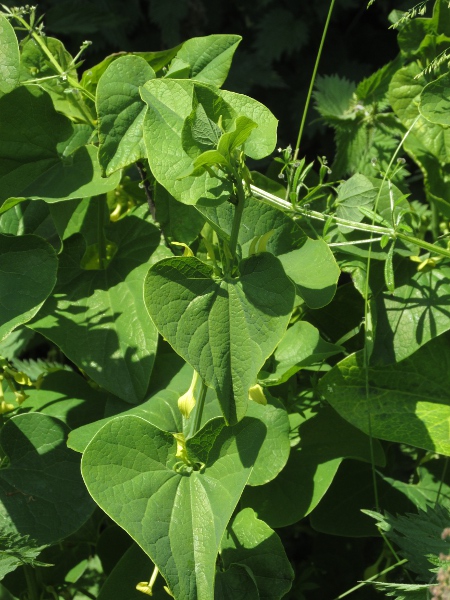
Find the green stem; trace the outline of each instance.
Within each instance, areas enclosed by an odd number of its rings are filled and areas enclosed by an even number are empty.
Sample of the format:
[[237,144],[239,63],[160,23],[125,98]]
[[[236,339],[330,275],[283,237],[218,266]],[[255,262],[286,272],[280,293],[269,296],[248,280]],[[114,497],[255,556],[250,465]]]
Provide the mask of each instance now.
[[403,559],[397,563],[387,568],[366,580],[360,583],[356,586],[348,590],[342,594],[338,596],[335,600],[340,600],[354,592],[363,587],[368,583],[376,580],[377,578],[386,574],[398,567],[403,565],[408,562],[408,559]]
[[[329,219],[334,223],[344,225],[352,228],[358,230],[377,233],[381,235],[386,234],[392,239],[401,239],[406,242],[419,246],[421,248],[438,255],[450,258],[450,251],[420,239],[395,230],[390,228],[375,225],[356,222],[311,210],[301,208],[297,208],[295,212],[300,215],[325,222]],[[294,212],[292,204],[252,185],[251,190],[254,196],[269,205],[280,210]]]
[[201,384],[201,388],[198,400],[194,409],[193,422],[192,428],[190,437],[192,437],[199,431],[204,407],[207,390],[208,388],[202,380]]
[[331,0],[319,48],[317,54],[313,72],[305,104],[301,122],[299,132],[293,157],[293,161],[297,160],[306,119],[309,106],[314,86],[320,60],[330,21],[335,2],[335,0]]
[[107,255],[107,245],[105,233],[104,228],[104,221],[106,205],[106,197],[103,195],[97,198],[98,217],[97,224],[97,235],[98,253],[99,269],[106,269]]
[[245,204],[245,193],[242,181],[237,170],[234,170],[235,183],[237,191],[237,205],[235,206],[235,210],[232,227],[229,244],[229,249],[234,260],[236,255],[237,244],[240,226],[243,212]]
[[440,234],[439,227],[439,220],[440,214],[435,202],[431,201],[431,206],[432,214],[431,223],[432,233],[434,241],[438,238]]
[[35,572],[32,566],[25,564],[23,566],[26,582],[27,584],[29,600],[39,600],[39,592]]

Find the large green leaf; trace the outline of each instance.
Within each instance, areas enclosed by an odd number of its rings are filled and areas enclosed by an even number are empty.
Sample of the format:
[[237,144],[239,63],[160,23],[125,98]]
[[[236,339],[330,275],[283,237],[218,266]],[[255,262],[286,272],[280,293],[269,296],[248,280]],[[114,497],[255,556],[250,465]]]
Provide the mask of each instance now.
[[147,308],[157,328],[177,352],[198,372],[207,385],[215,389],[225,417],[228,422],[233,423],[241,419],[246,413],[249,388],[255,384],[258,372],[281,338],[288,324],[294,301],[294,290],[279,261],[271,254],[263,253],[244,260],[240,263],[240,275],[236,279],[226,275],[221,279],[215,279],[211,268],[195,258],[174,258],[161,261],[151,268],[145,282],[145,300]]
[[6,212],[0,214],[0,232],[6,234],[18,236],[25,234],[33,234],[48,241],[58,253],[61,248],[61,242],[51,216],[49,206],[46,202],[38,200],[22,202],[16,205]]
[[12,91],[18,85],[19,79],[20,57],[19,48],[17,38],[13,28],[3,14],[0,14],[0,95],[6,94]]
[[231,564],[227,570],[223,571],[216,571],[214,600],[259,600],[260,597],[255,579],[251,571],[245,565],[237,564]]
[[130,534],[152,559],[161,572],[175,598],[198,598],[202,600],[212,600],[214,596],[215,561],[223,534],[249,476],[265,434],[265,427],[255,418],[245,418],[236,426],[223,428],[210,451],[204,469],[178,472],[174,469],[176,444],[173,436],[156,428],[140,417],[120,417],[111,421],[102,428],[87,447],[82,460],[82,473],[89,491],[101,508]]
[[384,279],[380,269],[374,293],[376,307],[377,331],[371,361],[386,364],[398,362],[409,356],[429,341],[450,329],[450,263],[441,263],[434,269],[417,271],[417,264],[409,260],[404,260],[395,265],[395,290],[392,294],[385,289]]
[[446,73],[434,81],[424,87],[421,93],[419,107],[420,112],[429,122],[445,125],[450,125],[450,103],[448,98],[450,86],[449,75],[450,74]]
[[274,150],[276,142],[277,121],[268,109],[251,98],[188,80],[156,79],[147,82],[141,89],[142,98],[149,107],[144,120],[144,136],[149,162],[155,178],[178,200],[188,204],[215,205],[227,199],[233,191],[229,181],[224,179],[220,173],[212,176],[206,171],[197,176],[189,175],[194,169],[194,160],[206,149],[186,144],[185,122],[196,107],[194,102],[199,102],[205,112],[206,117],[216,124],[221,116],[223,124],[226,128],[232,127],[234,119],[241,115],[253,120],[259,126],[251,132],[245,144],[245,154],[256,159],[262,158]]
[[340,271],[332,252],[324,240],[313,240],[308,237],[302,247],[279,256],[281,262],[287,275],[293,280],[296,286],[296,290],[309,307],[315,309],[323,307],[331,301],[336,291]]
[[2,428],[0,436],[1,447],[9,460],[9,465],[0,470],[0,487],[1,491],[0,512],[0,524],[2,529],[28,535],[39,544],[50,544],[62,539],[79,529],[91,514],[94,506],[84,486],[79,469],[79,458],[77,454],[66,447],[67,429],[61,421],[38,413],[29,413],[12,417]]
[[98,383],[111,392],[130,403],[140,402],[145,396],[149,381],[157,345],[157,332],[150,319],[145,308],[142,295],[142,282],[150,262],[167,255],[167,250],[159,250],[160,233],[155,226],[145,220],[145,206],[108,227],[106,236],[118,249],[106,269],[83,269],[82,263],[86,245],[81,235],[75,235],[65,241],[64,249],[60,257],[60,266],[56,288],[31,327],[58,345],[68,357]]
[[[283,527],[295,523],[311,512],[319,502],[331,484],[343,459],[353,457],[367,462],[371,461],[369,439],[357,429],[351,426],[330,408],[325,407],[317,414],[307,411],[305,418],[298,416],[300,443],[292,449],[287,465],[274,480],[261,487],[247,487],[242,498],[242,504],[253,508],[259,517],[272,527]],[[384,456],[381,446],[378,441],[374,446],[375,460],[377,464],[384,465]]]
[[192,38],[184,42],[182,46],[174,58],[165,77],[180,77],[180,72],[184,72],[186,77],[192,79],[219,87],[224,83],[231,65],[231,62],[235,51],[242,38],[238,35],[222,34],[218,34],[209,36]]
[[450,456],[450,445],[448,433],[448,425],[450,417],[449,374],[450,356],[449,339],[446,334],[434,339],[398,364],[369,366],[367,372],[367,385],[362,351],[348,357],[339,363],[323,377],[320,383],[320,389],[324,396],[341,416],[361,430],[378,438],[407,444]]
[[55,251],[46,241],[36,235],[27,235],[16,237],[0,234],[0,254],[1,258],[0,283],[0,340],[4,339],[17,326],[27,322],[34,317],[50,294],[55,286],[58,261]]
[[75,130],[70,120],[55,111],[49,95],[37,86],[29,87],[22,86],[0,98],[0,151],[2,158],[0,166],[0,204],[9,198],[40,198],[52,202],[72,198],[78,198],[101,194],[113,189],[119,184],[120,172],[109,178],[102,178],[94,146],[84,146],[70,154],[70,142]]
[[147,107],[142,101],[139,88],[149,80],[155,78],[155,72],[142,57],[130,55],[121,57],[111,63],[98,82],[96,97],[96,103],[99,122],[99,162],[106,177],[115,171],[129,165],[146,156],[145,146],[143,139],[143,122]]
[[237,514],[228,526],[221,543],[221,556],[225,569],[234,564],[244,565],[250,569],[257,586],[260,598],[266,600],[279,600],[290,590],[294,576],[294,573],[287,557],[281,541],[276,533],[265,523],[257,518],[252,509],[246,508]]

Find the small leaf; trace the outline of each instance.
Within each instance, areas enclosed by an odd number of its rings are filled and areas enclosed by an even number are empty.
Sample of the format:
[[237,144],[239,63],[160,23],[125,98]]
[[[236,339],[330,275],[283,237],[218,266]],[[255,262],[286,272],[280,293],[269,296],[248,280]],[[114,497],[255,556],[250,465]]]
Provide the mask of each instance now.
[[218,151],[225,156],[229,155],[237,148],[243,145],[247,140],[251,133],[258,125],[253,121],[247,117],[243,116],[238,116],[236,120],[232,131],[228,131],[221,136],[218,146]]

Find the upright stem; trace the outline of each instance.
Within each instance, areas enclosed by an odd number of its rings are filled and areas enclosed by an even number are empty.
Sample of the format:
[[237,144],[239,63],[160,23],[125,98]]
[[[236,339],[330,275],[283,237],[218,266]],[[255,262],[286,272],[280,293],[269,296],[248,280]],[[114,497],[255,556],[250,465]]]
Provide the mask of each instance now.
[[190,437],[192,437],[199,431],[204,407],[207,390],[207,386],[205,384],[202,379],[201,384],[201,388],[198,400],[194,409],[193,422],[191,431],[192,433]]
[[335,2],[335,0],[331,0],[326,21],[317,55],[313,72],[305,104],[301,123],[293,157],[293,161],[297,160],[306,119],[307,114],[314,86],[319,64],[331,17]]
[[29,565],[25,564],[23,566],[26,581],[28,590],[29,600],[39,600],[39,596],[40,596],[39,592],[36,578],[34,568]]
[[230,238],[229,247],[232,257],[235,258],[236,254],[237,244],[240,226],[245,203],[245,193],[242,181],[237,170],[234,170],[235,179],[235,183],[237,191],[238,201],[235,210],[231,233]]
[[104,228],[104,219],[106,204],[106,199],[104,195],[97,197],[98,216],[97,223],[97,237],[98,251],[99,269],[106,269],[107,249],[107,245],[105,233]]

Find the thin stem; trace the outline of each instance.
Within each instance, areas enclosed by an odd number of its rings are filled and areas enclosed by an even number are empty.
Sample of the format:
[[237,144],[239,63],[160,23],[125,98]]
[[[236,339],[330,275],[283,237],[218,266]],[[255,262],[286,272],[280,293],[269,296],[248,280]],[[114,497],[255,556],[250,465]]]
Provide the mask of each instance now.
[[293,161],[297,160],[304,128],[308,110],[314,86],[320,60],[330,21],[335,2],[335,0],[331,0],[321,40],[317,54],[313,72],[305,104],[301,122],[299,132],[293,157]]
[[39,600],[39,592],[36,579],[36,575],[33,567],[29,566],[31,565],[24,564],[23,567],[28,590],[29,600]]
[[338,596],[335,600],[340,600],[354,592],[363,587],[368,583],[376,580],[377,578],[386,574],[400,566],[401,566],[408,562],[408,559],[404,559],[389,567],[388,567],[382,571],[364,581],[361,582],[357,585]]
[[106,238],[104,228],[104,219],[106,204],[106,197],[102,195],[98,197],[97,202],[98,213],[97,226],[97,237],[98,253],[99,269],[106,269],[107,250],[106,243],[107,245]]
[[207,390],[208,388],[202,380],[201,384],[201,388],[198,400],[194,409],[194,417],[192,429],[192,435],[189,437],[192,437],[199,431],[201,423],[205,401]]
[[238,173],[235,169],[234,173],[237,192],[238,200],[235,210],[229,244],[229,248],[232,256],[235,259],[236,255],[237,244],[240,226],[245,203],[245,193],[242,181]]
[[150,187],[149,180],[148,182],[146,171],[142,162],[138,161],[135,164],[140,176],[143,187],[146,197],[150,213],[154,222],[157,222],[156,215],[156,210]]

